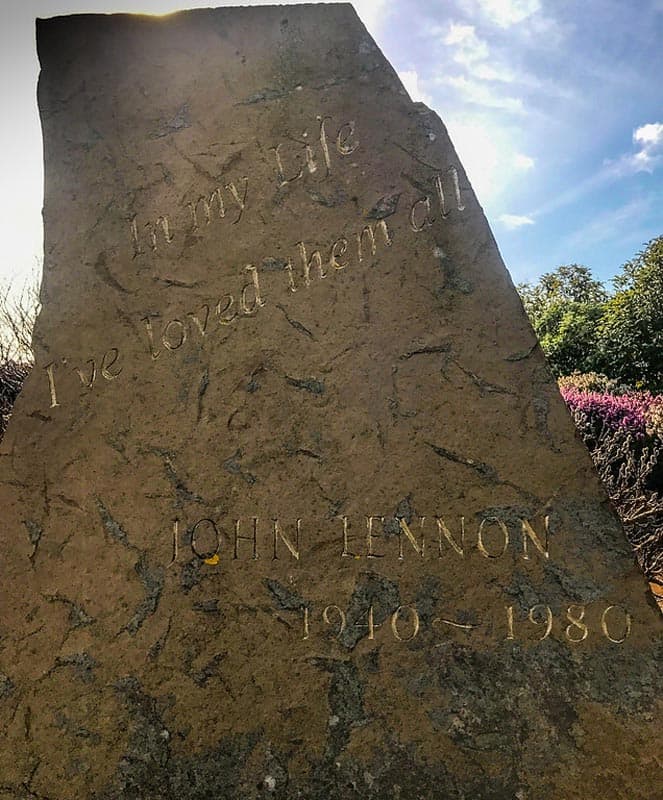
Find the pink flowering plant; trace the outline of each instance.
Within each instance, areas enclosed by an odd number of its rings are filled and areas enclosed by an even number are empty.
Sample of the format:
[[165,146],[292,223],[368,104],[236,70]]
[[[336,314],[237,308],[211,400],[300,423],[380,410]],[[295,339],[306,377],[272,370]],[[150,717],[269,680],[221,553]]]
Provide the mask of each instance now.
[[559,390],[577,422],[583,422],[597,433],[604,428],[613,431],[622,430],[639,439],[654,433],[650,420],[653,415],[649,412],[660,409],[661,397],[655,396],[649,392],[635,391],[617,395],[608,392],[592,391],[583,391],[572,386],[564,386]]
[[560,391],[571,413],[611,499],[623,522],[625,531],[644,571],[648,576],[653,587],[660,587],[663,594],[663,395],[655,395],[648,391],[627,391],[612,394],[619,390],[602,375],[577,373],[558,380]]

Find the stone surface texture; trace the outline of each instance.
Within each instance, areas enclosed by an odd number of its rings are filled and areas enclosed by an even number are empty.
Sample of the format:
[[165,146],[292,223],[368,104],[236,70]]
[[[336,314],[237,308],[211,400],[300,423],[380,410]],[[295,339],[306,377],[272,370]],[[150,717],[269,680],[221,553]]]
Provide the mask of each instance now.
[[486,222],[441,120],[423,104],[413,103],[349,4],[191,11],[164,18],[83,15],[38,21],[39,97],[45,149],[45,265],[34,369],[16,406],[1,453],[0,800],[253,800],[264,797],[513,800],[652,800],[663,797],[660,731],[662,619],[557,391]]

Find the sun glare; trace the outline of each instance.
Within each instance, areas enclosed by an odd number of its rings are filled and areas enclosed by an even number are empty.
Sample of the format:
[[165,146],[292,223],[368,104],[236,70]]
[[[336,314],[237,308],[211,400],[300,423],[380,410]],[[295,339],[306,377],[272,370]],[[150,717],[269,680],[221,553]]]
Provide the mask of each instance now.
[[166,16],[179,11],[194,7],[203,7],[207,4],[203,2],[198,2],[194,4],[189,4],[180,0],[155,0],[155,2],[149,2],[149,0],[143,0],[143,3],[131,9],[131,13],[141,14],[155,16]]

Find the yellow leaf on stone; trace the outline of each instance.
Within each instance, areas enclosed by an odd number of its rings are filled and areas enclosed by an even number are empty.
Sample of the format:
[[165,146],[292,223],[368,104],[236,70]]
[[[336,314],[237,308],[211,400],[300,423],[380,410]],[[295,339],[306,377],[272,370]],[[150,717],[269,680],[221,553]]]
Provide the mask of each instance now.
[[220,560],[219,553],[215,554],[209,558],[204,559],[204,563],[209,565],[214,566],[218,564]]

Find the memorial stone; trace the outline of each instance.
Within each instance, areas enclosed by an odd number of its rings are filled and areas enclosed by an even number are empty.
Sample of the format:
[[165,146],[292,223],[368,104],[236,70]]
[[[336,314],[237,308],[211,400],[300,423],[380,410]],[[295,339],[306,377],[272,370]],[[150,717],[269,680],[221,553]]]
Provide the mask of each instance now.
[[40,20],[37,25],[45,166],[43,307],[33,336],[36,361],[4,438],[1,457],[0,800],[213,800],[387,798],[398,800],[652,800],[663,797],[661,746],[662,619],[552,379],[484,216],[441,120],[423,104],[413,102],[349,4],[193,10],[165,17],[83,15]]

